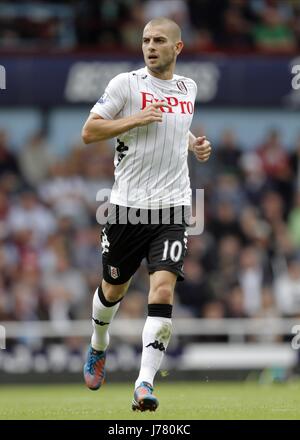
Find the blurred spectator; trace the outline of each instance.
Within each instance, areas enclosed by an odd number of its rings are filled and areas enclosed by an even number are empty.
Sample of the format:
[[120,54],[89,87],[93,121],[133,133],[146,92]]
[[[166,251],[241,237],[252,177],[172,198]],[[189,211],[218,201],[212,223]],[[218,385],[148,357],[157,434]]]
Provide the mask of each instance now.
[[210,0],[190,0],[186,3],[189,9],[190,18],[191,22],[195,29],[203,29],[207,32],[209,32],[213,40],[218,43],[218,39],[216,37],[219,33],[222,26],[223,15],[228,3],[223,0],[214,0],[214,3]]
[[293,9],[291,20],[291,27],[293,31],[294,35],[296,39],[298,48],[299,48],[300,44],[300,5],[298,1],[296,0],[295,0],[293,4],[292,3]]
[[227,8],[224,12],[220,37],[220,44],[223,46],[227,46],[232,48],[247,49],[252,47],[252,37],[251,32],[257,20],[257,16],[251,8],[247,0],[229,0]]
[[242,235],[243,245],[255,245],[259,249],[268,247],[271,229],[268,223],[259,217],[258,213],[258,209],[253,206],[247,206],[241,214],[240,219],[240,224]]
[[262,197],[265,192],[270,186],[267,180],[267,178],[262,162],[262,160],[257,153],[253,152],[244,152],[241,157],[239,165],[240,165],[240,170],[242,171],[244,180],[244,188],[245,194],[248,200],[252,205],[256,206],[260,204]]
[[[232,210],[231,215],[237,217],[243,209],[245,205],[246,201],[245,194],[236,175],[227,173],[220,173],[217,178],[216,184],[214,188],[212,193],[213,201],[212,205],[222,206],[223,208],[222,215],[228,215],[231,213],[228,211]],[[222,214],[219,210],[217,215]]]
[[18,203],[13,204],[9,213],[8,222],[11,233],[17,234],[28,231],[32,236],[31,242],[33,246],[38,246],[44,242],[51,233],[53,233],[56,228],[56,221],[53,213],[39,202],[35,193],[31,190],[26,190],[20,194]]
[[262,161],[263,168],[268,177],[273,178],[278,178],[288,173],[289,169],[289,164],[287,152],[286,152],[282,143],[280,134],[277,129],[273,129],[269,131],[263,144],[257,150],[258,154]]
[[66,248],[66,242],[64,238],[61,234],[55,233],[49,236],[43,247],[39,252],[39,266],[43,273],[54,272],[58,264],[58,260],[60,255],[65,254],[69,256],[68,252]]
[[[262,293],[263,287],[267,280],[267,274],[265,264],[261,255],[256,248],[252,246],[253,247],[247,247],[243,249],[240,255],[240,266],[238,276],[240,284],[243,294],[245,311],[248,316],[253,316],[258,313],[262,306]],[[270,276],[268,281],[271,282]]]
[[276,304],[273,291],[270,287],[265,286],[262,290],[261,295],[261,306],[258,312],[254,317],[260,319],[265,319],[265,325],[260,328],[260,333],[254,337],[251,337],[251,341],[255,341],[263,343],[270,343],[279,342],[283,339],[281,335],[272,334],[272,329],[271,325],[266,321],[269,319],[280,318],[280,314]]
[[186,2],[183,0],[146,0],[144,8],[144,16],[146,23],[152,19],[159,17],[167,17],[171,19],[175,19],[175,17],[179,17],[183,16],[186,17],[188,11]]
[[[132,319],[142,319],[145,315],[147,308],[147,295],[143,294],[141,291],[132,289],[131,291],[126,294],[126,300],[121,301],[120,307],[117,315],[121,318]],[[135,346],[136,350],[140,350],[139,346],[141,340],[141,336],[142,335],[138,334],[128,337],[129,336],[123,337],[120,333],[119,337],[120,339],[132,344]]]
[[257,318],[279,318],[280,316],[279,310],[277,309],[275,301],[274,294],[271,288],[266,286],[262,288],[261,295],[261,307],[255,316]]
[[223,238],[227,235],[235,235],[241,237],[242,235],[238,219],[235,213],[234,207],[230,201],[216,198],[214,201],[216,211],[215,216],[211,219],[207,225],[208,230],[217,242]]
[[188,238],[188,257],[200,262],[203,266],[204,270],[210,272],[215,266],[215,252],[216,252],[214,239],[211,234],[205,231],[200,235],[190,235]]
[[295,203],[289,214],[288,219],[288,227],[291,239],[293,243],[296,248],[300,248],[300,191],[298,191],[295,196]]
[[44,317],[40,314],[41,300],[41,295],[40,274],[38,269],[37,262],[31,262],[27,261],[19,268],[20,272],[19,279],[13,284],[12,293],[13,300],[12,307],[14,318],[19,321],[35,321]]
[[16,283],[13,288],[12,293],[14,297],[13,309],[14,311],[14,319],[18,321],[34,321],[38,319],[37,313],[38,307],[38,298],[35,291],[31,287],[27,286],[22,283]]
[[112,47],[115,45],[119,45],[121,41],[121,26],[122,18],[125,14],[124,6],[125,2],[112,2],[109,0],[102,0],[99,4],[100,21],[98,30],[99,34],[99,43],[108,47]]
[[262,22],[253,29],[253,36],[256,48],[263,52],[272,53],[290,53],[296,50],[296,40],[294,35],[288,24],[284,19],[279,10],[275,7],[270,6],[265,8],[265,9],[262,13]]
[[105,189],[110,191],[113,183],[113,157],[112,150],[107,143],[102,143],[97,146],[89,149],[85,151],[81,158],[82,164],[82,172],[84,178],[82,182],[83,188],[83,199],[88,207],[92,218],[95,218],[95,212],[101,200],[97,200],[97,195],[98,191]]
[[225,235],[219,242],[217,250],[216,258],[216,262],[214,268],[210,274],[210,281],[213,288],[215,294],[217,298],[223,298],[225,293],[232,284],[237,282],[237,277],[239,260],[239,256],[241,248],[241,243],[238,237],[234,235]]
[[[237,267],[240,253],[241,249],[241,243],[239,237],[233,234],[231,235],[226,235],[222,237],[219,243],[218,252],[218,261],[217,259],[218,267],[222,273],[222,271],[230,272],[231,267]],[[233,271],[234,274],[237,271]]]
[[220,168],[220,172],[227,173],[235,173],[235,174],[239,172],[239,162],[241,155],[241,150],[238,144],[236,139],[235,134],[232,130],[226,130],[221,134],[221,138],[216,152],[216,159]]
[[176,289],[180,303],[186,307],[194,316],[200,316],[202,313],[202,309],[206,303],[212,300],[214,296],[212,288],[209,284],[208,279],[205,275],[203,267],[197,261],[190,257],[186,257],[184,264],[185,278],[184,282],[177,284]]
[[275,244],[272,248],[276,251],[274,257],[277,257],[280,261],[280,259],[284,259],[296,251],[297,248],[294,245],[288,228],[286,223],[277,223],[273,229],[274,235],[273,239]]
[[29,185],[36,186],[42,182],[47,177],[50,164],[51,164],[51,157],[49,149],[50,149],[45,136],[42,132],[37,132],[31,137],[26,145],[21,150],[18,156],[19,161],[19,165],[25,180]]
[[221,301],[215,300],[214,301],[210,301],[206,303],[203,307],[202,312],[202,318],[207,319],[224,319],[225,317],[226,311],[224,305]]
[[87,2],[83,0],[76,1],[74,6],[75,22],[75,33],[77,40],[78,46],[87,46],[95,45],[98,41],[101,34],[100,21],[100,16],[99,7],[100,1],[91,0]]
[[226,293],[225,297],[226,309],[226,317],[231,318],[247,318],[248,316],[246,312],[245,301],[244,295],[241,286],[237,283],[233,283],[230,287]]
[[[205,319],[209,319],[218,320],[226,318],[226,308],[224,302],[220,300],[210,300],[209,302],[205,303],[202,310],[202,314],[201,318]],[[225,335],[203,335],[199,338],[198,336],[197,340],[202,343],[223,343],[228,342],[228,336],[224,334]]]
[[287,271],[283,273],[276,279],[274,287],[275,290],[276,304],[280,313],[287,317],[300,317],[300,260],[299,256],[294,256],[289,259],[287,265]]
[[20,171],[19,167],[18,162],[15,155],[12,153],[11,148],[9,144],[8,136],[7,132],[3,129],[0,129],[0,177],[4,174],[13,174],[17,176],[20,176]]
[[13,279],[17,272],[18,265],[20,261],[20,256],[18,251],[17,244],[12,240],[8,240],[4,238],[0,242],[0,275],[1,279],[6,287],[8,287],[11,279]]
[[299,137],[296,139],[295,146],[290,155],[289,161],[292,172],[293,182],[296,190],[300,190],[300,134]]
[[279,132],[276,129],[269,132],[265,141],[257,150],[258,154],[261,159],[263,168],[271,187],[278,191],[282,196],[285,202],[287,208],[289,208],[293,192],[293,184],[291,181],[291,171],[288,154],[283,146]]
[[10,207],[9,206],[9,200],[7,195],[4,191],[0,189],[0,240],[7,236],[8,232],[8,226],[7,221]]
[[[267,192],[263,198],[261,206],[263,216],[270,226],[270,239],[268,247],[268,251],[270,256],[272,255],[277,261],[276,265],[279,261],[279,267],[283,264],[280,261],[294,251],[294,246],[285,221],[284,216],[283,201],[281,196],[275,192]],[[280,268],[276,269],[280,271]]]
[[52,320],[57,320],[80,319],[82,316],[82,306],[89,292],[87,286],[85,278],[81,273],[71,266],[68,257],[62,253],[61,255],[58,255],[54,271],[49,271],[43,274],[42,281],[42,286],[44,290],[45,300],[49,313],[49,318]]
[[140,50],[142,38],[142,30],[145,24],[144,10],[143,6],[139,2],[135,2],[132,7],[130,15],[121,28],[122,37],[122,41],[125,46],[131,50]]
[[[4,280],[2,276],[0,274],[0,322],[3,321],[9,320],[13,318],[12,311],[11,302],[9,294],[5,286]],[[1,248],[0,250],[0,265],[2,266],[1,261],[1,256],[2,258],[1,252]],[[4,267],[0,267],[0,271],[1,270]]]
[[85,207],[85,198],[83,178],[79,175],[74,174],[70,163],[66,162],[57,162],[50,167],[50,177],[39,187],[39,192],[41,199],[51,207],[58,216],[67,216],[72,218],[76,224],[88,224],[89,220]]
[[282,18],[286,21],[290,19],[293,15],[293,11],[292,4],[298,2],[298,0],[250,0],[252,10],[257,14],[260,16],[262,15],[267,7],[276,9],[279,13]]
[[102,255],[100,244],[100,228],[98,224],[89,228],[78,231],[78,232],[75,238],[75,249],[74,256],[75,266],[79,268],[85,276],[88,283],[90,287],[89,291],[94,291],[99,284],[102,269],[102,265],[101,261]]
[[277,192],[273,191],[267,191],[263,196],[261,203],[261,208],[264,219],[272,226],[277,224],[281,224],[284,220],[284,209],[283,200],[281,196]]
[[[147,295],[144,295],[143,292],[136,290],[131,290],[126,296],[126,301],[122,301],[118,313],[120,317],[127,318],[132,318],[143,319],[145,312],[147,308]],[[140,335],[137,336],[140,338]]]

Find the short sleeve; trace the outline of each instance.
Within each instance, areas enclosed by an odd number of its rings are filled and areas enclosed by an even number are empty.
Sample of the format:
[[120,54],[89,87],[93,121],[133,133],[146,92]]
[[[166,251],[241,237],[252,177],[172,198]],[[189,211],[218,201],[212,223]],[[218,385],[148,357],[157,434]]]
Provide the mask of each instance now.
[[196,83],[193,79],[192,81],[193,85],[194,85],[195,91],[195,101],[197,98],[197,92],[198,88]]
[[122,73],[113,78],[109,83],[105,90],[103,94],[90,111],[97,114],[105,119],[113,119],[121,111],[125,104],[127,99],[128,81],[128,74]]

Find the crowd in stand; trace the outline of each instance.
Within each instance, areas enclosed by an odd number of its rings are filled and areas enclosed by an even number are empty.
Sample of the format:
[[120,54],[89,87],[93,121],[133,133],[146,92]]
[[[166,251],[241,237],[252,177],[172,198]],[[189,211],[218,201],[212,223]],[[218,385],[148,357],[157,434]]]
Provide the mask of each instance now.
[[[190,235],[184,267],[186,280],[177,283],[174,316],[215,318],[230,317],[300,317],[300,137],[293,145],[285,146],[277,129],[271,129],[261,144],[247,150],[238,142],[233,131],[228,129],[221,136],[208,163],[201,164],[191,159],[192,188],[205,188],[205,226],[202,235]],[[1,128],[0,135],[0,321],[13,320],[19,321],[77,319],[90,318],[90,309],[92,296],[101,278],[100,226],[95,219],[99,205],[96,199],[97,190],[111,187],[113,180],[113,148],[106,142],[86,147],[78,146],[64,159],[53,156],[52,149],[43,133],[35,133],[16,155],[10,143],[9,133]],[[120,309],[120,317],[141,317],[145,315],[149,282],[146,264],[142,264]]]
[[141,31],[147,21],[158,16],[165,16],[173,19],[181,26],[186,49],[197,52],[208,51],[257,51],[265,53],[296,53],[300,45],[300,0],[128,0],[91,0],[87,2],[83,0],[75,0],[64,2],[52,0],[31,2],[19,0],[10,2],[0,0],[0,50],[44,49],[48,50],[59,49],[85,49],[101,51],[122,50],[140,51]]

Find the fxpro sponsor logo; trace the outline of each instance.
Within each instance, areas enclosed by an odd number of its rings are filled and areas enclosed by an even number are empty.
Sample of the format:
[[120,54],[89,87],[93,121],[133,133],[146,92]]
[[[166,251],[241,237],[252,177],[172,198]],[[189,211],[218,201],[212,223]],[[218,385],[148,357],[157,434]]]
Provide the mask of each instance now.
[[[105,88],[111,79],[122,72],[129,72],[144,66],[133,62],[123,61],[113,62],[82,61],[73,63],[69,70],[64,93],[66,100],[73,103],[81,102],[92,103],[96,102],[103,93]],[[216,97],[218,90],[218,85],[221,74],[220,70],[217,64],[213,62],[199,61],[197,62],[181,62],[177,64],[176,74],[191,78],[196,81],[198,87],[196,101],[201,102],[210,102]]]
[[0,325],[0,349],[5,349],[6,347],[6,331],[4,326]]
[[6,88],[6,71],[4,66],[2,65],[0,65],[0,90],[5,90]]
[[[107,188],[102,189],[97,192],[96,199],[99,204],[96,213],[96,219],[99,224],[103,226],[109,221],[110,224],[150,224],[154,225],[159,224],[182,224],[184,220],[186,227],[187,235],[200,235],[204,229],[204,189],[197,189],[192,192],[192,206],[174,206],[172,197],[179,197],[178,193],[172,193],[162,188],[161,190],[155,189],[155,193],[141,188],[135,191],[135,200],[143,200],[143,205],[147,204],[147,207],[139,208],[129,208],[136,203],[130,199],[132,192],[128,188],[122,187],[123,203],[116,210],[116,205],[110,205],[111,189]],[[173,206],[166,209],[165,205]],[[159,193],[159,204],[157,197]]]

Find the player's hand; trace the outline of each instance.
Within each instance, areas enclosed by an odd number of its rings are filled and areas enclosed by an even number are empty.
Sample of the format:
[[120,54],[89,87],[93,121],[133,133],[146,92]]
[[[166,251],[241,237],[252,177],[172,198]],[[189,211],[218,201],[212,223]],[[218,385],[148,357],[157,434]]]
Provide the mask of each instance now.
[[163,112],[159,109],[162,107],[169,107],[169,106],[166,102],[160,101],[162,102],[155,102],[146,107],[140,112],[136,115],[137,120],[137,124],[138,126],[142,126],[147,125],[153,122],[162,122],[162,118]]
[[198,161],[205,162],[209,159],[211,153],[212,147],[211,149],[211,144],[206,138],[206,136],[202,136],[195,139],[195,140],[192,147],[195,155]]

